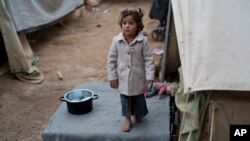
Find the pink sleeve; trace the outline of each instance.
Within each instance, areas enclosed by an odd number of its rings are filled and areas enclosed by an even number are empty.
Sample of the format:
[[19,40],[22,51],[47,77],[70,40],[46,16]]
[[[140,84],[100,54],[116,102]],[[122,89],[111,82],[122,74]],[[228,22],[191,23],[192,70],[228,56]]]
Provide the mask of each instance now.
[[156,82],[158,83],[155,83],[156,86],[159,91],[160,91],[161,88],[165,86],[164,85],[163,83]]
[[160,87],[158,94],[160,94],[160,95],[166,92],[166,91],[165,87]]

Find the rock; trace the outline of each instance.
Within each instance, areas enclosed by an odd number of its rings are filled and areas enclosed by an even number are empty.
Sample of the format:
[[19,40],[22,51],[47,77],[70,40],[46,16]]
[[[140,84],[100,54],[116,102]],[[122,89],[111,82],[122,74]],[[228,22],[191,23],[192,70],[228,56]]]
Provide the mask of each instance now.
[[63,77],[60,71],[57,71],[57,75],[60,80],[63,80]]

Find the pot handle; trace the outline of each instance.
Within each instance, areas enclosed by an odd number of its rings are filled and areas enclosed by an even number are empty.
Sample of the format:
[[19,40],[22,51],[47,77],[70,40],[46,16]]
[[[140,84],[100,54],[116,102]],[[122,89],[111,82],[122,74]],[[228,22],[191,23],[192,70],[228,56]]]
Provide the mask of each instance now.
[[61,101],[66,101],[64,98],[64,96],[62,96],[58,99]]
[[94,94],[92,99],[94,99],[92,100],[98,99],[98,95]]

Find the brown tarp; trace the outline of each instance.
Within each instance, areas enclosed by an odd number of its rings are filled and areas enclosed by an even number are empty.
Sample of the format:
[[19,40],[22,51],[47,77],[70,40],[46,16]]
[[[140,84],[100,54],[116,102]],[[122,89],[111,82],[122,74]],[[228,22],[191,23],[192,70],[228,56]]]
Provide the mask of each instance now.
[[238,91],[212,91],[214,92],[210,92],[210,95],[211,99],[209,103],[208,110],[205,117],[205,121],[203,127],[202,136],[201,141],[209,140],[216,141],[229,141],[230,134],[229,133],[230,125],[237,124],[250,124],[250,114],[249,110],[250,106],[250,98],[249,96],[250,92]]

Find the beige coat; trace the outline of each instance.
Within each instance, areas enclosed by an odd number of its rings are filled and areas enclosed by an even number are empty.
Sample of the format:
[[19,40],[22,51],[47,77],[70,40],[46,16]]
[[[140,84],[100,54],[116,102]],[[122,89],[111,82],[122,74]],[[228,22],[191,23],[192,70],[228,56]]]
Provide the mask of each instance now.
[[108,71],[108,79],[110,80],[114,80],[118,79],[119,84],[118,89],[119,92],[126,95],[131,96],[142,94],[145,92],[146,88],[146,80],[154,80],[154,71],[153,53],[151,47],[150,49],[148,38],[146,37],[140,32],[133,42],[129,45],[128,44],[124,38],[122,33],[119,34],[113,38],[112,44],[109,52],[108,59],[108,65],[107,63]]

